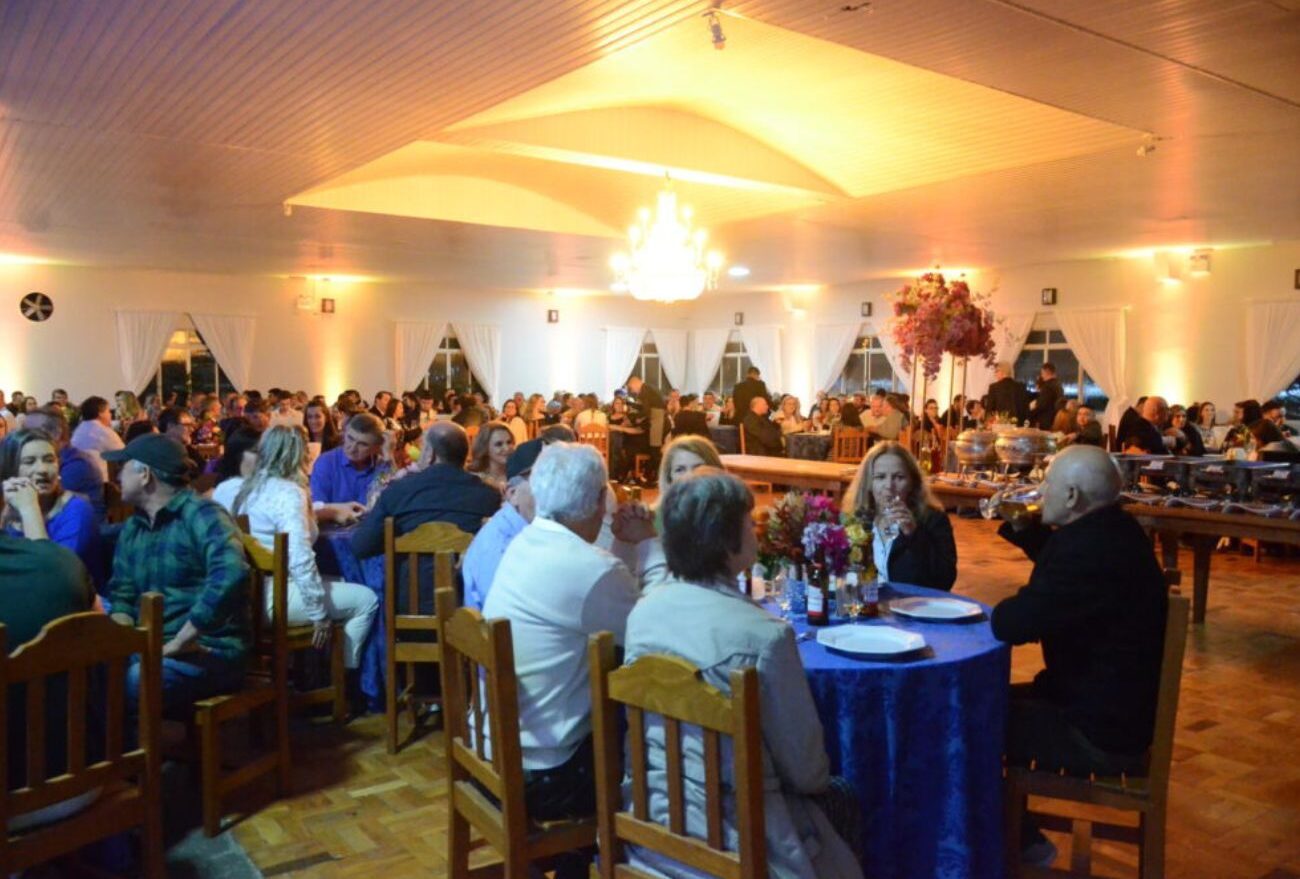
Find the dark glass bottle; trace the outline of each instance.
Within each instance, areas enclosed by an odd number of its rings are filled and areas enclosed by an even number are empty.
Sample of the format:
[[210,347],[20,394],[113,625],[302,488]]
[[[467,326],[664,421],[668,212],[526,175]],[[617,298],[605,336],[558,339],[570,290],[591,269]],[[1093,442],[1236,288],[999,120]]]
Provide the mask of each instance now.
[[828,626],[830,615],[828,585],[828,577],[826,569],[820,565],[811,565],[808,570],[806,591],[807,599],[807,621],[809,626]]

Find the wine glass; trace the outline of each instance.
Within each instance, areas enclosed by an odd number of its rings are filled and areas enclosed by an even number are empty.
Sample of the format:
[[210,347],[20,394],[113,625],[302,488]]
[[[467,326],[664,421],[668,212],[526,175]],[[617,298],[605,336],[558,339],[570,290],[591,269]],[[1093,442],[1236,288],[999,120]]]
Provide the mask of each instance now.
[[[900,533],[900,526],[896,519],[890,516],[885,524],[884,531],[885,537],[889,540],[896,539]],[[892,507],[900,501],[900,496],[898,492],[891,492],[888,501],[888,506]]]
[[784,583],[781,589],[777,590],[775,598],[776,604],[780,612],[781,619],[790,619],[791,600],[792,598],[789,585]]

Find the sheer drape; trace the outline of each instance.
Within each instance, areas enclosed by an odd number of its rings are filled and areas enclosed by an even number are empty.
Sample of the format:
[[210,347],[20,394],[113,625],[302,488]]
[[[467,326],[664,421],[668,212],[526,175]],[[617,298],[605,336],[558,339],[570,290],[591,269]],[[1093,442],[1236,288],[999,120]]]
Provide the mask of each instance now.
[[445,334],[445,324],[439,323],[398,321],[395,325],[394,350],[394,377],[396,393],[415,388],[427,377],[429,369]]
[[861,327],[859,323],[836,325],[819,325],[814,328],[815,390],[827,390],[840,376],[857,340]]
[[1300,303],[1284,301],[1248,303],[1246,315],[1245,356],[1245,375],[1247,396],[1261,401],[1268,400],[1290,385],[1300,373]]
[[237,390],[243,391],[248,388],[251,374],[253,346],[256,326],[256,318],[249,316],[220,315],[191,313],[191,318],[198,332],[221,368]]
[[893,371],[906,393],[911,394],[912,373],[902,368],[901,357],[901,351],[893,339],[892,319],[880,325],[879,331],[874,325],[868,325],[868,328],[879,341],[882,349]]
[[785,392],[781,345],[782,328],[778,325],[768,326],[746,327],[741,328],[741,335],[748,355],[751,361],[761,372],[766,385],[771,392]]
[[691,367],[692,373],[690,390],[697,393],[704,393],[719,367],[730,336],[730,331],[726,329],[693,329],[691,333]]
[[1106,424],[1118,424],[1119,416],[1129,404],[1126,384],[1125,317],[1122,308],[1074,311],[1070,310],[1057,312],[1058,322],[1068,344],[1083,368],[1108,396],[1109,402],[1105,414]]
[[634,368],[646,334],[646,329],[614,327],[606,328],[605,388],[600,396],[606,396],[616,389],[622,387]]
[[180,324],[181,316],[178,312],[152,312],[119,311],[115,312],[120,365],[124,386],[137,394],[144,390],[148,381],[158,369],[169,339]]
[[652,333],[660,359],[660,363],[671,386],[676,389],[684,390],[687,379],[688,344],[687,331],[680,329],[654,329]]
[[500,405],[499,388],[501,349],[501,328],[493,325],[467,324],[454,323],[452,327],[470,368],[493,405]]

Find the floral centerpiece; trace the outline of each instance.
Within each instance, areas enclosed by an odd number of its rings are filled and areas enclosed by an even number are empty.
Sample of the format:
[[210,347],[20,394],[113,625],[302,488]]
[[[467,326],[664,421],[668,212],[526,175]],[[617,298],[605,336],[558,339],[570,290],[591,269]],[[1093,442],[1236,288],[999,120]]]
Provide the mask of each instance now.
[[995,320],[986,303],[986,297],[973,293],[964,280],[947,281],[941,273],[933,272],[905,285],[893,295],[894,317],[891,330],[893,339],[900,349],[902,368],[912,372],[914,360],[919,360],[927,382],[938,376],[944,352],[959,357],[980,357],[992,368],[996,356],[993,335]]
[[802,537],[807,515],[807,496],[798,492],[789,492],[777,501],[771,509],[761,512],[758,519],[759,560],[769,575],[773,577],[780,566],[785,563],[800,565],[805,562]]
[[769,574],[774,574],[780,564],[815,565],[828,575],[842,575],[853,565],[871,568],[871,524],[862,513],[841,512],[836,502],[830,497],[791,492],[783,496],[771,509],[760,514],[758,522],[759,534],[759,559]]

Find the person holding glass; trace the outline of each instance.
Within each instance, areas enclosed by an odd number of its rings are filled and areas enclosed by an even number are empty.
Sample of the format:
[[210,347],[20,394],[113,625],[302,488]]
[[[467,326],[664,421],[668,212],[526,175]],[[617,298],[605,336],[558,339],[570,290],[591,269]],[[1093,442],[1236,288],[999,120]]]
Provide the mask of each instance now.
[[873,446],[861,464],[846,494],[845,510],[857,510],[863,519],[872,523],[873,559],[881,580],[912,584],[947,591],[951,590],[956,578],[957,553],[952,527],[947,515],[933,498],[916,460],[904,445],[891,441],[880,441]]

